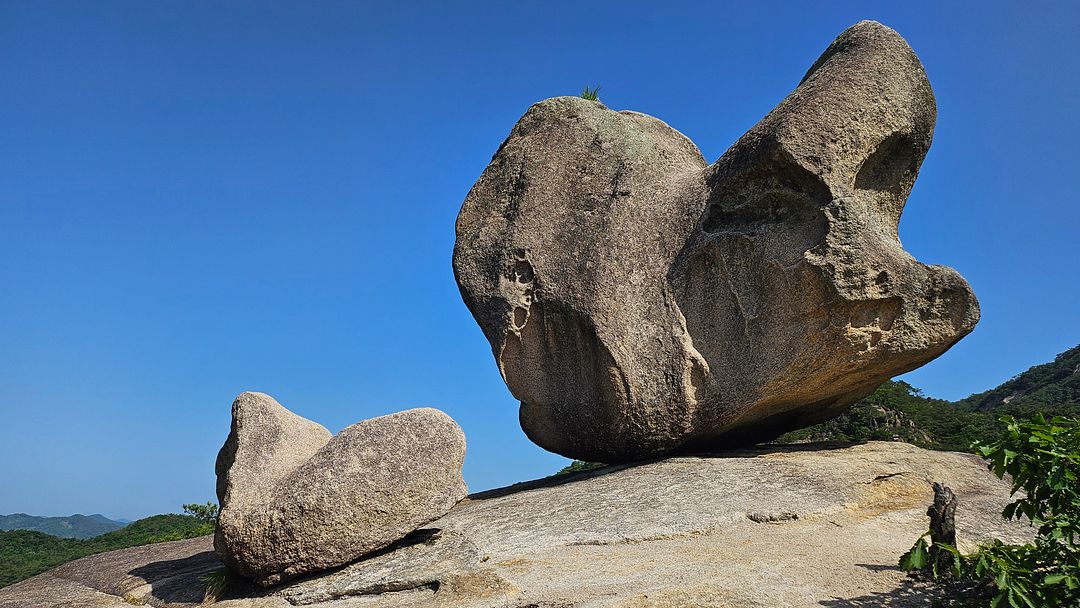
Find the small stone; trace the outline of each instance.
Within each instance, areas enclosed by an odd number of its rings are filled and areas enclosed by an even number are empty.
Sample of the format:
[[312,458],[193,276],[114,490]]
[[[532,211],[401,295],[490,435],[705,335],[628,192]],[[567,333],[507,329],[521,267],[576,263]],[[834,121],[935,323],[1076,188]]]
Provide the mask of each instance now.
[[386,547],[448,512],[467,492],[461,473],[465,452],[465,435],[449,416],[432,408],[414,409],[357,423],[334,436],[320,425],[296,415],[265,394],[245,392],[234,401],[232,430],[217,460],[218,496],[221,506],[214,546],[225,564],[237,573],[269,586],[302,574],[339,566]]

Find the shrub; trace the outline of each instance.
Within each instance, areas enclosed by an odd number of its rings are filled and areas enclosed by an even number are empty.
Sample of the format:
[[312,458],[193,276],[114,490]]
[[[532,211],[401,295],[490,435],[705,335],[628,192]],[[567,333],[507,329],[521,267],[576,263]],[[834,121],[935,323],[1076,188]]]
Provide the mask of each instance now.
[[219,511],[219,505],[209,501],[204,504],[191,503],[182,505],[184,513],[190,516],[197,518],[201,523],[201,534],[209,534],[214,533],[216,526],[216,522]]
[[190,503],[182,505],[183,510],[185,514],[195,517],[206,523],[215,524],[219,509],[218,505],[209,501],[204,504]]
[[587,86],[586,86],[581,93],[581,97],[586,100],[599,101],[598,96],[599,86],[591,89]]
[[577,460],[574,460],[571,464],[565,467],[556,473],[556,475],[563,475],[580,472],[588,471],[603,467],[608,465],[600,463],[594,463]]
[[989,444],[975,444],[976,450],[989,461],[989,468],[1000,478],[1010,476],[1013,481],[1012,492],[1016,499],[1003,510],[1005,519],[1027,519],[1038,529],[1035,541],[1024,545],[1012,545],[996,540],[983,545],[974,554],[964,555],[951,545],[937,543],[939,557],[932,560],[924,534],[900,561],[900,566],[908,570],[929,570],[935,579],[949,578],[978,585],[986,591],[985,597],[993,608],[1004,606],[1037,608],[1080,605],[1080,419],[1054,418],[1048,421],[1039,413],[1030,421],[1018,421],[1008,416],[1000,418],[1006,429],[1001,439]]

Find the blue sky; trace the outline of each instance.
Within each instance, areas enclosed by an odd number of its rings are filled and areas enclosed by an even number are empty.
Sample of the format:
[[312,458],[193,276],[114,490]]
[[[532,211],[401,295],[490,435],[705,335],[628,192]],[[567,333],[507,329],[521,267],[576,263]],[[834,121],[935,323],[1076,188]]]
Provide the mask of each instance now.
[[133,518],[212,498],[214,457],[228,431],[230,402],[242,390],[260,390],[335,431],[364,418],[417,406],[438,406],[459,421],[470,440],[465,475],[473,490],[549,474],[566,461],[530,444],[517,425],[517,406],[502,383],[485,340],[461,301],[450,268],[454,221],[461,201],[517,118],[535,101],[597,85],[606,105],[654,114],[686,134],[713,160],[792,89],[816,57],[842,29],[864,18],[877,19],[901,32],[922,58],[939,100],[936,138],[900,225],[903,244],[922,261],[952,265],[969,279],[982,303],[983,319],[971,337],[906,379],[935,396],[955,399],[991,386],[1080,342],[1080,254],[1076,141],[1080,141],[1080,17],[1072,3],[907,2],[889,9],[882,3],[726,3],[632,2],[466,3],[465,2],[0,2],[0,360],[0,513],[68,514],[78,512]]

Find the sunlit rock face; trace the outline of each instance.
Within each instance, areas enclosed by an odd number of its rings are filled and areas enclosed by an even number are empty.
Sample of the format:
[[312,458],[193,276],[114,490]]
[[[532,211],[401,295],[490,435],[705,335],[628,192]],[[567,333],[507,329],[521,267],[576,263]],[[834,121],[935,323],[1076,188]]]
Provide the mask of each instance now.
[[915,53],[895,31],[868,20],[845,30],[816,61],[796,89],[710,166],[690,140],[656,118],[578,98],[558,97],[537,103],[521,118],[468,195],[458,216],[454,269],[464,300],[486,335],[508,387],[521,402],[522,429],[540,446],[569,457],[600,462],[629,461],[675,451],[724,449],[759,442],[835,416],[889,378],[931,361],[972,330],[979,317],[977,300],[966,282],[951,268],[922,264],[902,249],[897,232],[899,218],[932,138],[937,109],[930,84]]

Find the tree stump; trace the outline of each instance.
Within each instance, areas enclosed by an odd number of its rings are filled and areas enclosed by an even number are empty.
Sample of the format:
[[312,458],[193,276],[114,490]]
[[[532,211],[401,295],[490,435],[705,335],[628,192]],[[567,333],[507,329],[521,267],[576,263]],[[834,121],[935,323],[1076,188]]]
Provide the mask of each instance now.
[[932,486],[934,491],[934,503],[927,509],[927,514],[930,518],[930,536],[932,544],[928,552],[932,563],[939,563],[943,555],[948,556],[947,560],[951,561],[952,555],[939,547],[939,543],[944,543],[954,547],[956,546],[955,512],[958,501],[956,496],[952,490],[940,483],[934,482]]

